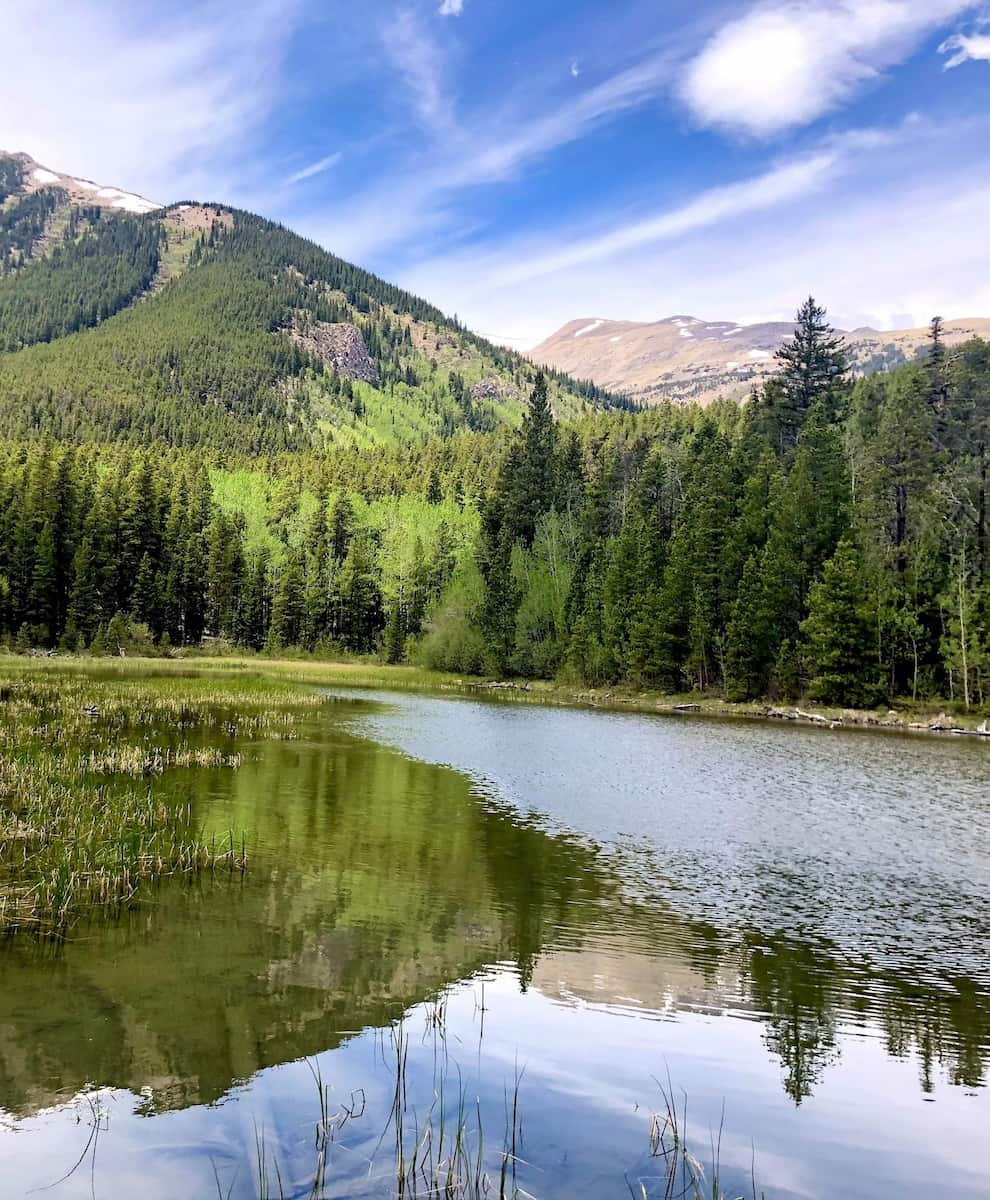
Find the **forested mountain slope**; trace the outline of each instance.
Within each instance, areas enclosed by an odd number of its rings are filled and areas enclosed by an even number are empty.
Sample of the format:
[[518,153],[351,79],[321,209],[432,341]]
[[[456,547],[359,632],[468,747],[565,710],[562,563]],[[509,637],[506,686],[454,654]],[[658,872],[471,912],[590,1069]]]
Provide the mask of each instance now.
[[219,205],[186,203],[140,213],[94,205],[43,179],[26,187],[21,160],[0,158],[0,226],[9,237],[0,286],[0,640],[21,648],[165,650],[212,640],[253,649],[371,653],[453,670],[716,693],[735,698],[802,696],[856,707],[906,698],[950,698],[968,707],[990,704],[990,344],[975,337],[960,343],[937,319],[914,362],[858,378],[846,344],[809,299],[748,404],[630,406],[560,375],[546,380],[528,361],[479,340],[433,307],[263,219]]
[[[405,443],[459,429],[486,430],[518,423],[536,369],[521,357],[478,339],[432,306],[264,219],[219,205],[179,204],[138,214],[69,193],[57,175],[8,155],[0,157],[0,368],[0,435],[21,437],[41,432],[72,441],[156,442],[255,453],[333,444]],[[558,376],[552,382],[553,407],[564,417],[619,402],[595,387]]]

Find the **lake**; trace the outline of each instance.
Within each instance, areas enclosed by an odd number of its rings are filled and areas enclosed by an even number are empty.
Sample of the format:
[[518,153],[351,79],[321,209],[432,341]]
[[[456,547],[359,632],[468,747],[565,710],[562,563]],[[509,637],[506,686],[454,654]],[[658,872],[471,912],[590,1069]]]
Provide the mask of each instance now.
[[990,1191],[990,1094],[990,748],[977,742],[687,717],[663,717],[405,694],[339,693],[303,725],[298,741],[245,742],[239,770],[178,769],[156,784],[212,828],[248,833],[248,873],[160,885],[117,921],[80,924],[63,947],[17,938],[0,945],[0,1197],[125,1198],[427,1195],[437,1162],[455,1161],[467,1196],[485,1172],[493,1196],[648,1198],[669,1195],[667,1105],[676,1106],[679,1136],[727,1195],[791,1197],[986,1196]]

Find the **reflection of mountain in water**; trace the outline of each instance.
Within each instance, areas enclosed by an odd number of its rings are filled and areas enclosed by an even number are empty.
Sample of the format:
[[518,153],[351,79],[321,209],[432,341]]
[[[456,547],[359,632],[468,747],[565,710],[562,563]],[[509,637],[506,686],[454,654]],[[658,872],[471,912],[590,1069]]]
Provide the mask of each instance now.
[[990,1049],[990,999],[964,980],[956,980],[956,989],[918,986],[893,976],[855,968],[841,959],[790,939],[747,938],[743,947],[719,936],[711,927],[663,914],[626,909],[626,925],[620,929],[589,928],[581,945],[549,947],[535,968],[531,982],[545,995],[566,1003],[587,1003],[651,1016],[695,1012],[761,1022],[768,1050],[782,1063],[784,1089],[797,1104],[812,1094],[825,1066],[841,1054],[841,1032],[858,1030],[881,1036],[889,1054],[900,1058],[918,1054],[921,1088],[931,1093],[939,1069],[951,1083],[972,1087],[983,1086]]
[[860,1023],[883,1029],[891,1055],[918,1051],[927,1087],[940,1065],[954,1082],[980,1085],[990,1044],[990,1001],[962,979],[951,988],[874,973],[794,940],[728,938],[710,926],[684,919],[664,903],[624,900],[618,869],[587,844],[534,828],[476,796],[464,777],[341,733],[323,720],[317,741],[250,746],[248,762],[236,773],[189,772],[180,783],[211,827],[250,830],[257,845],[247,877],[198,887],[168,886],[117,924],[92,926],[59,951],[15,940],[0,951],[0,1106],[22,1115],[90,1085],[111,1085],[145,1093],[149,1113],[213,1101],[259,1070],[333,1047],[361,1028],[386,1025],[413,1003],[495,961],[515,961],[521,983],[570,1003],[588,1001],[658,1013],[690,1009],[747,1017],[764,1023],[766,1045],[783,1063],[784,1087],[797,1102],[812,1092],[824,1064],[841,1050],[840,1027]]
[[120,924],[87,928],[60,951],[15,941],[0,950],[0,1104],[14,1112],[26,1112],[91,1083],[150,1091],[148,1107],[155,1110],[213,1101],[256,1070],[333,1047],[354,1029],[390,1022],[412,1003],[494,960],[520,958],[522,971],[548,935],[543,930],[593,902],[608,882],[595,870],[590,851],[527,828],[477,804],[462,776],[333,734],[325,745],[276,744],[250,748],[253,758],[234,774],[202,773],[187,778],[195,802],[222,828],[255,830],[261,845],[246,877],[191,890],[178,884],[161,889],[151,904],[131,911]]

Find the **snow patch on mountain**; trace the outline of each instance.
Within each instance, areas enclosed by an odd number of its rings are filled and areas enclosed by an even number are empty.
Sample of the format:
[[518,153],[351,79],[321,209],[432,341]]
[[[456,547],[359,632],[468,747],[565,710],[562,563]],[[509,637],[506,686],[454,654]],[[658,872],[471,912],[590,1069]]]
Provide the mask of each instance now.
[[573,335],[573,337],[577,338],[594,331],[599,328],[605,323],[600,319],[591,323],[576,331]]

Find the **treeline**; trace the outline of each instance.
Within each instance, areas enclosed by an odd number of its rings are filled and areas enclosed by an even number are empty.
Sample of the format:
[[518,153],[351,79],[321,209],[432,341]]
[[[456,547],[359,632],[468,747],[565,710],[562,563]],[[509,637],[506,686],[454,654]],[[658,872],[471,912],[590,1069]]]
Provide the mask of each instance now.
[[[201,644],[205,637],[256,650],[293,647],[326,653],[374,651],[380,645],[389,607],[403,610],[403,629],[414,634],[454,572],[463,535],[443,518],[457,512],[444,502],[435,472],[427,496],[378,522],[358,515],[350,492],[329,490],[329,476],[315,459],[293,479],[248,475],[246,504],[230,494],[240,475],[218,470],[210,456],[155,450],[79,449],[44,441],[33,445],[9,444],[0,448],[0,636],[12,647],[103,653],[123,648],[147,652]],[[381,523],[412,525],[421,524],[401,546]]]
[[[223,452],[167,448],[161,440],[141,449],[18,439],[0,446],[0,635],[22,647],[180,646],[212,638],[251,648],[371,652],[451,670],[721,693],[733,699],[811,696],[832,704],[869,705],[903,696],[985,703],[990,662],[990,577],[987,559],[987,446],[990,429],[990,346],[977,340],[949,352],[936,319],[927,356],[891,372],[852,382],[842,346],[812,300],[800,312],[795,337],[780,350],[780,372],[745,404],[590,413],[567,425],[555,420],[545,379],[536,380],[521,431],[458,431],[411,445],[351,445],[320,452],[277,446],[260,460],[235,444]],[[225,313],[214,264],[197,270],[202,316],[216,303],[213,326],[242,316],[254,295],[256,322],[271,300],[246,285]],[[230,363],[202,322],[218,385],[241,390],[249,355]]]
[[485,505],[477,560],[458,575],[417,651],[430,666],[530,676],[564,675],[598,685],[627,681],[677,692],[716,690],[734,699],[809,695],[834,704],[869,705],[898,696],[941,696],[983,704],[990,670],[990,581],[987,568],[987,443],[990,432],[990,345],[976,340],[949,354],[936,318],[925,360],[851,384],[842,345],[812,300],[801,308],[794,337],[778,354],[781,370],[742,410],[722,407],[630,437],[625,427],[585,442],[556,428],[542,382],[535,387],[522,434],[506,454],[493,494]]

